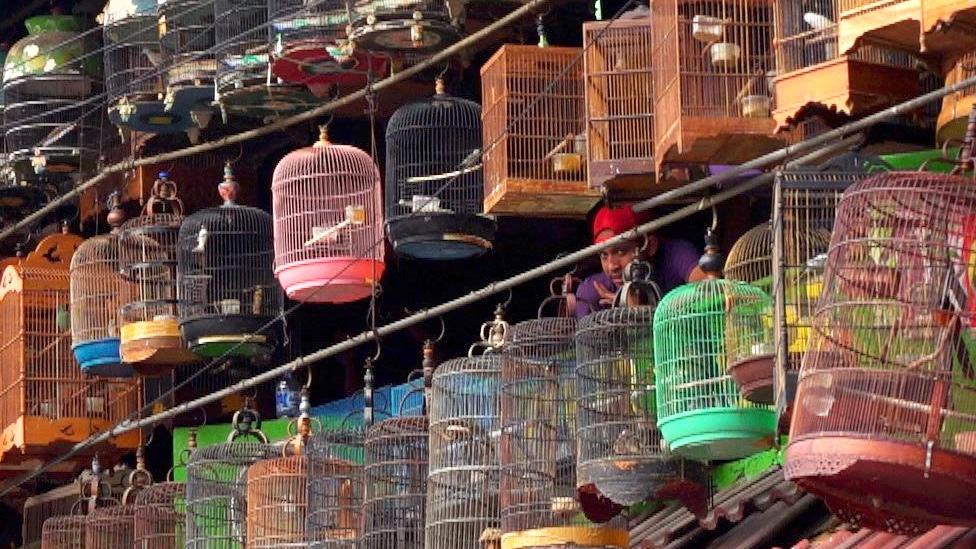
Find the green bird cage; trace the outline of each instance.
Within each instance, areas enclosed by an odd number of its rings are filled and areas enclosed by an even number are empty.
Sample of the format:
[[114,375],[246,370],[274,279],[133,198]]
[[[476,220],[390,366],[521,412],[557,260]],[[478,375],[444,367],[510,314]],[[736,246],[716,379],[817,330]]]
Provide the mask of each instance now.
[[746,457],[771,446],[776,433],[777,419],[773,408],[743,399],[728,369],[740,366],[757,368],[748,362],[772,361],[771,299],[760,289],[748,284],[719,278],[721,258],[714,243],[714,234],[708,233],[708,244],[700,265],[708,276],[705,280],[680,286],[665,295],[655,311],[653,323],[657,418],[662,437],[670,450],[677,455],[700,461],[728,460]]

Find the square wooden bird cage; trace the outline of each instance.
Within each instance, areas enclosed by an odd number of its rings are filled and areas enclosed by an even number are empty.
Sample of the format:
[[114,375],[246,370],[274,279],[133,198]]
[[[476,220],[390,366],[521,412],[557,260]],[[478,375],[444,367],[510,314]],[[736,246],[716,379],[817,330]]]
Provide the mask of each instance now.
[[[35,251],[25,257],[6,261],[0,282],[0,460],[4,468],[0,476],[19,474],[34,467],[38,459],[46,459],[124,419],[140,405],[140,386],[137,380],[113,379],[87,379],[72,356],[69,314],[69,266],[71,257],[81,240],[78,236],[55,234],[42,239]],[[118,454],[138,446],[138,432],[131,432],[103,445],[90,448],[61,464],[53,473],[72,475],[91,459],[94,451],[109,463]]]
[[651,20],[646,15],[638,18],[616,20],[609,22],[588,22],[583,25],[585,95],[586,111],[587,162],[590,186],[596,189],[605,188],[609,191],[632,191],[650,193],[655,180],[654,157],[654,128],[653,101],[648,100],[653,94],[653,78],[651,52]]
[[906,53],[876,45],[866,45],[847,53],[839,45],[837,16],[843,3],[853,0],[810,0],[803,2],[792,0],[777,0],[775,6],[775,38],[776,70],[771,76],[775,102],[773,114],[779,127],[796,126],[813,113],[831,119],[839,114],[857,117],[915,97],[919,92],[919,77],[912,60]]
[[654,86],[655,162],[659,172],[662,165],[669,162],[723,164],[740,163],[782,146],[782,139],[773,137],[775,125],[771,116],[772,100],[767,74],[773,67],[773,8],[771,0],[654,0],[651,7]]
[[[960,140],[964,138],[968,123],[969,116],[976,102],[976,86],[968,86],[965,88],[943,98],[942,105],[937,121],[937,139],[939,143],[951,140]],[[953,62],[945,76],[945,85],[953,85],[976,75],[976,48]]]
[[976,34],[972,30],[976,23],[976,4],[970,1],[948,0],[839,0],[838,25],[839,44],[841,53],[853,51],[857,46],[870,43],[881,44],[885,43],[908,50],[934,54],[945,54],[953,58],[976,46]]
[[482,86],[483,160],[485,183],[485,212],[490,214],[544,217],[583,217],[598,201],[601,193],[590,188],[587,179],[583,85],[583,67],[579,48],[545,47],[506,44],[501,47],[481,69]]

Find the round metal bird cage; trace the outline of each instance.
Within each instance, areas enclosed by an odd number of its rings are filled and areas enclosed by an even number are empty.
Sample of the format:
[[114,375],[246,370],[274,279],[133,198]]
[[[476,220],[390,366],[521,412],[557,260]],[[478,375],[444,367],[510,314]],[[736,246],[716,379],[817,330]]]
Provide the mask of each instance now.
[[230,356],[247,358],[270,354],[278,342],[280,327],[276,324],[269,326],[281,311],[283,299],[281,288],[275,280],[273,269],[274,254],[272,220],[270,215],[256,208],[238,205],[234,201],[239,189],[228,164],[219,191],[225,203],[220,207],[206,209],[186,217],[180,226],[177,248],[177,286],[180,329],[183,339],[194,353],[207,358]]
[[449,549],[475,547],[500,526],[498,495],[500,477],[499,464],[501,355],[489,353],[481,356],[449,360],[437,366],[432,378],[429,419],[430,423],[430,454],[426,509],[425,549]]
[[387,63],[383,57],[355,50],[346,38],[346,29],[349,23],[349,11],[345,2],[341,0],[270,0],[269,7],[271,22],[272,62],[271,72],[285,82],[307,86],[314,95],[322,98],[334,86],[364,86],[370,73],[378,79],[386,73]]
[[315,549],[356,549],[361,538],[364,486],[364,451],[365,429],[361,427],[341,427],[325,430],[312,436],[305,449],[308,466],[308,516],[306,526],[307,538]]
[[970,179],[922,173],[891,173],[872,177],[849,186],[840,202],[826,263],[822,294],[813,319],[810,344],[804,356],[785,459],[786,476],[823,499],[841,519],[861,526],[913,535],[939,524],[976,526],[976,517],[969,503],[976,483],[976,386],[971,353],[976,315],[976,254],[976,192]]
[[52,516],[43,522],[40,549],[85,549],[85,535],[86,517],[81,515]]
[[288,455],[256,462],[247,470],[247,548],[299,548],[308,546],[305,530],[307,514],[307,489],[308,479],[307,458],[303,455]]
[[483,206],[484,185],[480,162],[482,135],[479,104],[447,95],[442,81],[438,80],[434,97],[401,107],[390,118],[386,132],[386,210],[388,235],[395,251],[403,255],[421,259],[446,259],[465,258],[480,255],[492,247],[496,225],[493,220],[481,214]]
[[83,242],[72,257],[70,271],[71,320],[72,348],[75,357],[83,370],[96,375],[110,377],[127,377],[133,374],[132,368],[122,362],[120,351],[120,318],[119,313],[120,299],[129,292],[119,270],[119,253],[117,223],[121,222],[121,210],[113,209],[109,216],[114,228],[110,234],[93,237]]
[[[608,519],[604,525],[590,524],[583,514],[602,514],[602,510],[583,506],[594,503],[577,499],[576,386],[576,350],[574,338],[577,326],[576,318],[541,318],[512,325],[508,342],[503,345],[500,459],[501,474],[500,499],[502,544],[513,547],[546,547],[558,544],[567,547],[628,547],[629,536],[617,519]],[[587,485],[590,479],[582,478],[580,482]]]
[[763,379],[771,389],[773,370],[771,322],[772,305],[769,297],[756,287],[748,284],[717,278],[721,260],[710,233],[706,253],[701,262],[709,276],[704,280],[683,285],[666,294],[656,309],[653,318],[655,386],[658,427],[669,449],[678,455],[700,461],[737,459],[751,455],[772,446],[777,424],[775,412],[770,408],[748,402],[741,397],[733,378],[741,374],[759,372],[748,379]]
[[127,547],[132,547],[134,543],[133,531],[135,507],[126,505],[96,508],[86,517],[85,522],[84,540],[86,549],[111,549]]
[[259,461],[280,456],[281,450],[262,442],[232,441],[196,450],[190,457],[187,466],[186,499],[186,549],[240,548],[247,545],[247,474],[250,467]]
[[133,530],[134,546],[143,549],[169,549],[184,546],[186,539],[186,484],[179,482],[161,482],[146,487],[139,492],[134,501]]
[[383,220],[379,169],[367,153],[355,147],[328,143],[324,128],[320,139],[314,146],[289,153],[279,163],[274,172],[272,184],[275,260],[275,273],[289,298],[298,301],[329,303],[346,303],[372,295],[374,282],[378,282],[384,271]]
[[458,27],[462,18],[462,8],[460,3],[452,3],[447,0],[358,0],[353,3],[353,14],[348,36],[357,47],[370,51],[395,53],[412,52],[430,53],[448,46],[460,38]]
[[215,21],[214,0],[158,0],[158,25],[162,66],[166,88],[164,107],[166,112],[182,119],[188,118],[195,124],[187,130],[193,141],[198,134],[198,129],[206,129],[213,115],[211,105],[215,97],[215,76],[217,68],[215,53]]
[[365,493],[363,508],[363,534],[360,546],[364,549],[423,549],[428,469],[428,418],[421,416],[407,416],[386,419],[368,429],[364,445],[365,459],[364,471]]
[[748,283],[758,287],[768,294],[772,292],[772,271],[773,233],[770,223],[763,223],[745,232],[733,245],[730,249],[723,270],[724,277],[729,280]]

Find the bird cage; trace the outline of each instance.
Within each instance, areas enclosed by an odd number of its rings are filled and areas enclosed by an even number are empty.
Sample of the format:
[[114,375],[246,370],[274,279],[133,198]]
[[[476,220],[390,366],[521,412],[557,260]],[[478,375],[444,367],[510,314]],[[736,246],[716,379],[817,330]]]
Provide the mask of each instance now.
[[653,192],[654,176],[654,125],[653,102],[646,99],[654,96],[651,51],[651,20],[645,9],[635,11],[631,18],[627,14],[610,22],[586,22],[583,26],[585,95],[587,130],[587,161],[590,186],[597,189],[605,188],[609,191],[627,191],[646,194]]
[[768,448],[773,444],[777,426],[776,414],[772,408],[752,403],[741,397],[734,378],[761,379],[765,374],[768,386],[772,386],[773,360],[771,325],[772,304],[769,297],[757,287],[744,283],[718,278],[721,258],[714,243],[714,235],[710,234],[701,266],[708,276],[705,280],[684,284],[665,295],[655,311],[653,324],[657,422],[668,448],[677,455],[700,461],[726,460],[742,458]]
[[773,234],[771,225],[767,222],[752,228],[744,233],[730,248],[723,271],[726,279],[734,281],[749,283],[761,289],[769,295],[772,291],[772,272]]
[[600,191],[589,188],[585,158],[585,125],[581,52],[579,48],[545,47],[505,44],[481,68],[482,89],[483,165],[485,184],[485,212],[490,214],[553,217],[584,217],[600,198]]
[[808,350],[804,356],[784,465],[787,477],[821,498],[841,520],[867,528],[882,529],[915,536],[939,524],[973,526],[976,520],[970,505],[976,467],[976,389],[970,352],[976,309],[973,276],[976,260],[972,252],[976,213],[976,190],[967,178],[908,172],[878,175],[853,184],[841,198],[826,262],[822,296],[815,310]]
[[[976,86],[969,86],[964,89],[944,97],[942,101],[942,107],[937,120],[937,141],[941,143],[953,140],[962,140],[966,133],[969,117],[976,102]],[[976,76],[976,48],[961,57],[952,64],[945,78],[945,85],[954,85],[964,80]]]
[[106,507],[100,507],[93,510],[85,519],[84,543],[85,549],[111,549],[132,547],[134,543],[133,527],[134,523],[133,518],[136,507],[128,505],[118,505]]
[[801,361],[810,339],[811,321],[815,306],[823,288],[823,268],[834,224],[836,207],[845,188],[867,176],[870,171],[883,167],[876,159],[845,155],[816,168],[797,168],[778,172],[775,180],[772,223],[773,239],[773,257],[774,339],[776,353],[775,384],[777,410],[787,419],[790,413],[784,413],[793,403]]
[[314,95],[322,97],[335,86],[343,85],[361,87],[365,85],[370,74],[380,78],[387,72],[387,61],[382,57],[355,50],[346,38],[346,29],[349,23],[349,12],[344,1],[336,0],[270,0],[269,9],[271,22],[272,64],[271,68],[273,75],[285,82],[307,86]]
[[307,538],[316,549],[357,549],[362,531],[362,521],[364,486],[363,470],[365,429],[358,427],[343,427],[325,430],[315,434],[311,437],[305,450],[307,458],[308,474],[308,515],[306,525]]
[[[128,417],[139,405],[139,383],[131,380],[88,380],[75,362],[70,348],[69,277],[68,265],[82,239],[69,234],[53,234],[39,241],[35,251],[24,257],[8,260],[0,278],[0,431],[6,433],[0,442],[0,453],[4,466],[3,477],[35,469],[37,463],[57,454],[64,448],[80,442]],[[109,460],[137,446],[138,433],[129,433],[84,449],[61,465],[58,472],[71,475],[96,452]]]
[[498,492],[500,479],[498,445],[500,435],[499,408],[502,355],[489,353],[481,356],[449,360],[439,365],[433,373],[430,401],[430,455],[427,487],[425,549],[449,549],[475,547],[499,528]]
[[[512,326],[509,340],[503,345],[500,454],[501,480],[499,494],[503,546],[530,548],[558,545],[570,548],[597,547],[629,547],[629,535],[617,517],[601,525],[589,523],[582,513],[591,513],[577,497],[577,455],[576,350],[574,338],[577,326],[576,318],[558,317],[525,321]],[[583,476],[579,484],[592,482]]]
[[189,116],[181,116],[174,112],[166,112],[162,100],[164,89],[162,76],[159,72],[161,61],[156,0],[110,0],[102,15],[104,49],[105,87],[109,118],[113,124],[136,131],[164,133],[185,131],[192,123]]
[[840,52],[848,52],[865,43],[884,43],[900,49],[934,55],[956,55],[976,46],[976,40],[969,26],[976,24],[976,7],[971,2],[946,0],[890,0],[880,3],[875,0],[839,0],[838,12],[839,16],[838,31]]
[[142,216],[126,221],[118,232],[120,272],[128,292],[122,299],[121,307],[120,350],[123,361],[132,365],[139,374],[155,375],[182,364],[196,361],[195,355],[186,349],[180,332],[177,281],[177,247],[182,216],[182,205],[176,197],[176,184],[168,179],[168,174],[162,171],[154,186],[153,196],[147,203]]
[[186,537],[186,484],[177,482],[161,482],[146,487],[135,497],[133,519],[133,532],[134,546],[143,549],[169,549],[184,546]]
[[271,215],[256,208],[237,205],[235,201],[239,188],[228,165],[218,191],[225,202],[222,206],[203,210],[186,217],[180,226],[177,248],[177,268],[176,277],[179,299],[180,332],[190,349],[200,356],[211,358],[228,356],[247,357],[270,355],[278,339],[276,325],[269,328],[281,311],[283,299],[281,288],[275,280],[273,269],[274,252]]
[[43,522],[40,549],[86,549],[85,539],[86,535],[86,517],[81,515],[66,515],[51,517]]
[[776,126],[771,116],[772,99],[766,76],[773,68],[773,0],[664,0],[653,2],[651,8],[652,39],[651,44],[655,82],[654,87],[655,161],[659,174],[665,162],[686,162],[716,164],[738,164],[782,146],[782,141],[771,136]]
[[[187,463],[186,502],[186,549],[241,548],[247,545],[247,481],[248,469],[259,461],[280,456],[282,450],[268,444],[263,434],[250,428],[257,417],[253,411],[246,410],[247,417],[235,416],[235,428],[227,442],[199,449],[193,452]],[[237,440],[243,436],[254,436],[258,441]]]
[[363,536],[359,546],[363,549],[423,549],[428,469],[428,418],[421,416],[402,416],[382,420],[368,429],[364,445],[365,462],[364,469],[365,493],[363,505]]
[[108,217],[113,229],[111,233],[90,238],[81,243],[72,257],[70,269],[70,300],[72,352],[84,372],[107,377],[127,377],[132,375],[132,368],[122,362],[119,349],[119,312],[120,300],[128,291],[119,272],[119,253],[117,227],[123,220],[124,215],[118,207],[118,198],[115,194],[112,210]]
[[459,39],[460,35],[458,27],[463,16],[463,3],[447,0],[357,0],[351,3],[352,17],[349,29],[349,38],[357,48],[373,52],[400,53],[432,53],[445,48]]
[[378,282],[384,271],[383,220],[380,176],[377,166],[371,157],[359,148],[329,143],[324,127],[320,139],[315,145],[289,153],[275,167],[272,184],[272,194],[274,225],[275,273],[289,298],[298,301],[322,303],[343,303],[362,299],[372,294],[374,283]]
[[158,0],[158,26],[160,45],[160,65],[163,71],[166,88],[164,107],[166,112],[181,118],[189,118],[193,124],[186,130],[191,140],[195,142],[199,137],[199,131],[208,126],[213,114],[211,104],[215,98],[215,78],[217,67],[215,51],[215,0]]
[[289,84],[280,83],[270,78],[271,48],[269,28],[269,6],[267,0],[214,0],[217,69],[216,74],[216,98],[225,123],[230,115],[269,121],[277,117],[290,115],[310,108],[318,101],[306,88]]
[[482,215],[484,185],[481,167],[478,161],[482,138],[480,108],[476,103],[447,95],[442,80],[437,80],[435,96],[403,106],[394,113],[387,124],[386,139],[386,214],[388,235],[395,251],[406,256],[423,259],[446,259],[465,258],[479,255],[492,247],[496,226],[494,220]]
[[4,117],[4,141],[9,161],[13,163],[20,173],[67,172],[90,168],[96,159],[100,148],[100,106],[85,104],[89,98],[98,94],[101,89],[100,65],[95,55],[90,53],[88,37],[80,33],[80,19],[68,16],[34,16],[25,22],[29,34],[12,46],[6,58],[3,75]]
[[844,0],[813,0],[798,2],[791,0],[776,0],[776,71],[770,74],[775,94],[774,117],[780,127],[799,123],[809,114],[821,114],[833,119],[839,114],[858,117],[917,96],[919,92],[919,79],[911,58],[905,53],[877,45],[866,45],[846,54],[838,47],[838,4]]

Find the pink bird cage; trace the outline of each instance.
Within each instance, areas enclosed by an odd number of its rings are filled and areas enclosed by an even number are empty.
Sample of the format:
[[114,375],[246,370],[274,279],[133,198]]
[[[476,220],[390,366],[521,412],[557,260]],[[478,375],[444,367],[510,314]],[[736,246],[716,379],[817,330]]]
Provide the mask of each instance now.
[[320,303],[345,303],[355,301],[371,295],[373,284],[380,279],[384,271],[383,218],[380,174],[374,160],[365,152],[355,147],[330,143],[323,128],[319,141],[312,146],[289,153],[279,163],[274,172],[272,186],[274,228],[275,274],[289,298],[298,301]]

